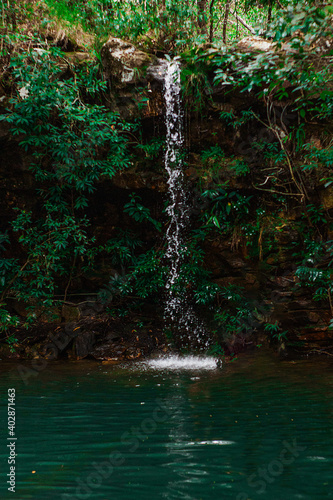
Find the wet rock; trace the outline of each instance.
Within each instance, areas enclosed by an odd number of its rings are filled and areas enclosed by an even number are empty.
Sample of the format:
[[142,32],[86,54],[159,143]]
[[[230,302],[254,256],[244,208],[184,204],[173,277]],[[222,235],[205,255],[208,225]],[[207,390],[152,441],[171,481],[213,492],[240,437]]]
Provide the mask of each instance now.
[[122,359],[126,350],[126,347],[122,345],[116,345],[112,340],[95,347],[91,352],[91,354],[95,359],[100,360],[109,360]]
[[129,348],[126,351],[126,358],[129,359],[136,359],[142,356],[142,353],[140,349],[134,346]]
[[37,358],[42,357],[49,360],[54,360],[58,359],[60,352],[61,352],[59,348],[52,342],[48,342],[47,344],[41,347],[37,355],[37,350],[34,354],[33,352],[33,358],[35,359],[39,359]]
[[122,361],[116,358],[114,359],[107,359],[102,361],[102,364],[105,365],[116,365],[120,363]]
[[68,323],[65,328],[50,334],[48,337],[48,342],[56,346],[59,350],[59,352],[63,352],[77,335],[78,327],[76,327],[76,323]]
[[60,330],[53,332],[49,333],[47,337],[45,342],[40,344],[36,344],[29,348],[26,348],[26,353],[28,357],[39,358],[44,358],[50,360],[55,360],[59,358],[62,353],[66,351],[66,350],[73,340],[77,335],[76,329],[75,327],[76,323],[68,323],[65,329],[61,328]]
[[165,73],[167,65],[166,61],[162,59],[156,58],[155,63],[150,65],[147,69],[146,76],[147,74],[147,79],[150,81],[156,81],[163,84],[164,82]]
[[85,331],[87,332],[80,333],[77,337],[74,343],[74,353],[76,357],[76,359],[82,359],[89,355],[90,354],[92,350],[96,340],[95,333],[92,331]]

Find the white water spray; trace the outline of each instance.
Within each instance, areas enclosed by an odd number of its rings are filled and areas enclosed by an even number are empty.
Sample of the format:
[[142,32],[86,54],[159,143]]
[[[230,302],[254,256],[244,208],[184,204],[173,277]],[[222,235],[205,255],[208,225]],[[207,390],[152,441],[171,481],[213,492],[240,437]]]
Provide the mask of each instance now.
[[165,167],[169,176],[168,182],[169,204],[167,211],[170,219],[170,223],[166,234],[167,242],[166,256],[169,261],[169,275],[166,285],[165,320],[172,330],[177,330],[180,342],[190,338],[203,347],[207,347],[207,335],[203,326],[188,301],[186,290],[187,283],[182,275],[182,267],[185,261],[186,245],[186,232],[189,226],[189,206],[184,177],[182,153],[184,148],[183,123],[183,113],[181,99],[180,63],[176,60],[168,62],[165,79],[166,124],[167,131],[166,142]]
[[187,370],[191,371],[200,370],[213,370],[217,368],[217,362],[214,358],[206,356],[201,357],[199,356],[182,356],[173,355],[150,360],[145,363],[146,366],[152,369],[161,370]]
[[175,293],[174,289],[178,281],[183,259],[183,255],[185,248],[185,237],[184,233],[188,223],[187,197],[184,185],[183,160],[182,162],[181,154],[184,144],[182,125],[183,116],[181,104],[180,64],[176,61],[172,61],[168,63],[165,79],[166,125],[167,130],[166,143],[165,166],[169,176],[168,181],[169,205],[167,211],[170,218],[170,223],[166,234],[167,240],[167,248],[166,255],[170,263],[169,275],[166,286],[167,295],[165,316],[173,322],[176,318],[180,316],[183,304],[183,298],[181,292]]

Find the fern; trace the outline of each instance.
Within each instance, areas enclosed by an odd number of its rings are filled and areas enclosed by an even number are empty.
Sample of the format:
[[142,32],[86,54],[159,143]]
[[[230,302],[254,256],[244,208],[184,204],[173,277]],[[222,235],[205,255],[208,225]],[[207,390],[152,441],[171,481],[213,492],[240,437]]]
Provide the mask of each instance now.
[[311,286],[315,283],[313,282],[318,282],[323,278],[325,273],[316,268],[312,268],[305,266],[301,266],[296,270],[295,275],[297,277],[304,283]]

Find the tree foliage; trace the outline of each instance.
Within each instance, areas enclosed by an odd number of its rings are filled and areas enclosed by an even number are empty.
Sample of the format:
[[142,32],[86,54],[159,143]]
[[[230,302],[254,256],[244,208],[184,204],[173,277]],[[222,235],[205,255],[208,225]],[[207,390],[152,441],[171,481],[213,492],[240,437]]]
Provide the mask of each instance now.
[[[73,282],[93,267],[97,254],[106,255],[116,270],[106,280],[100,295],[105,303],[128,310],[148,302],[160,305],[163,301],[167,271],[162,224],[136,192],[129,195],[122,209],[125,216],[132,219],[134,228],[142,227],[153,236],[149,243],[124,228],[116,227],[113,238],[102,244],[95,240],[89,213],[91,196],[102,179],[110,179],[131,165],[133,151],[155,165],[163,156],[163,138],[153,138],[142,144],[135,136],[135,147],[129,151],[127,138],[135,131],[142,135],[141,123],[126,124],[105,105],[108,88],[100,72],[98,47],[111,35],[133,41],[140,47],[162,56],[180,54],[183,62],[182,83],[188,113],[205,114],[215,92],[239,91],[256,99],[257,106],[239,110],[221,110],[218,115],[223,129],[240,137],[244,129],[257,123],[270,133],[273,140],[252,140],[251,151],[260,159],[266,178],[255,179],[246,155],[228,158],[218,142],[203,149],[195,145],[204,173],[196,188],[201,208],[193,219],[184,250],[183,266],[175,287],[183,291],[191,305],[203,312],[218,342],[245,331],[253,310],[242,289],[234,285],[224,286],[214,283],[207,264],[205,252],[211,241],[227,238],[233,248],[244,242],[248,257],[264,266],[269,256],[280,251],[277,234],[287,221],[282,212],[291,198],[302,204],[303,214],[292,227],[305,238],[294,242],[297,286],[309,289],[315,300],[331,300],[332,244],[325,240],[329,218],[322,205],[308,197],[307,182],[317,176],[325,189],[332,185],[332,142],[320,148],[306,141],[306,126],[329,123],[332,118],[332,52],[327,43],[332,37],[332,7],[322,2],[288,2],[284,0],[201,0],[196,2],[167,0],[66,0],[38,2],[3,0],[1,4],[1,49],[3,84],[11,96],[0,119],[9,125],[13,136],[32,160],[29,167],[36,182],[38,201],[34,207],[17,206],[10,226],[0,234],[0,281],[2,289],[0,305],[0,328],[4,331],[17,325],[18,318],[7,310],[9,298],[25,302],[31,309],[28,321],[46,309],[52,309],[57,299],[66,301]],[[68,34],[80,30],[95,37],[94,59],[75,68],[63,52],[54,46],[59,42],[56,33],[62,30]],[[227,167],[235,179],[242,177],[249,180],[253,189],[266,192],[282,210],[268,210],[267,197],[257,200],[253,193],[243,192],[229,182],[207,181],[214,173]],[[271,44],[268,51],[241,52],[234,42],[249,34],[259,34]],[[276,322],[265,328],[277,340],[286,337]],[[42,41],[53,32],[53,44]],[[282,111],[278,116],[276,102],[281,104]],[[15,244],[21,251],[12,255]]]
[[[25,208],[17,208],[18,213],[11,225],[22,247],[21,259],[3,259],[2,264],[2,301],[8,294],[28,303],[38,300],[39,305],[51,306],[55,294],[65,297],[71,280],[87,266],[91,264],[99,250],[90,234],[90,222],[86,214],[89,198],[101,178],[111,178],[118,172],[128,167],[131,161],[127,148],[127,141],[123,133],[129,127],[118,119],[117,115],[107,110],[104,106],[87,102],[87,95],[92,101],[105,87],[105,82],[100,80],[95,67],[91,65],[77,71],[68,78],[63,78],[63,54],[57,49],[38,48],[18,54],[10,64],[14,93],[9,102],[10,108],[0,118],[10,125],[12,135],[18,137],[21,148],[32,155],[33,160],[29,168],[34,174],[39,202],[38,210],[31,211]],[[61,275],[65,279],[63,289],[59,288]],[[3,240],[4,247],[9,244],[7,235]]]

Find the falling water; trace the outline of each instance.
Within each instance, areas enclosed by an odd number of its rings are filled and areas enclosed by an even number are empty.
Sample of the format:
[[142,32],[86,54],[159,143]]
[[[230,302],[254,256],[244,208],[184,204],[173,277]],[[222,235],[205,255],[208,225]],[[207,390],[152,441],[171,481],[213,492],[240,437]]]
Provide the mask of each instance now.
[[168,62],[165,79],[166,125],[167,130],[166,141],[165,167],[169,175],[168,182],[169,204],[167,211],[170,221],[166,236],[167,240],[167,247],[166,256],[169,262],[169,274],[166,287],[165,321],[177,334],[179,343],[184,343],[190,338],[203,347],[207,344],[207,336],[203,325],[196,315],[190,304],[186,292],[187,283],[182,273],[182,268],[185,262],[186,244],[186,233],[189,227],[189,205],[184,176],[182,154],[184,147],[183,124],[183,113],[181,99],[180,64],[177,60]]
[[167,293],[166,308],[165,315],[173,323],[175,319],[182,315],[183,298],[181,290],[175,291],[175,287],[177,287],[183,261],[184,257],[185,241],[185,231],[188,225],[189,219],[187,199],[187,195],[184,186],[183,162],[181,156],[184,143],[182,126],[183,116],[181,105],[180,64],[176,61],[170,61],[168,65],[165,80],[166,124],[167,132],[166,143],[165,166],[169,176],[168,180],[169,204],[167,211],[170,218],[170,223],[167,232],[167,250],[166,255],[170,263],[170,268],[169,275],[166,286]]

